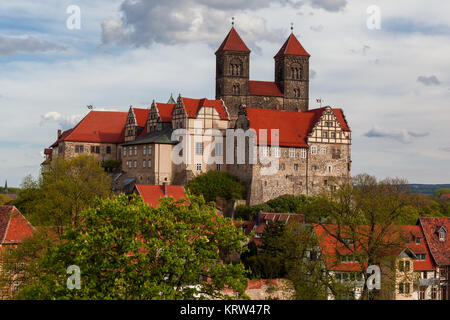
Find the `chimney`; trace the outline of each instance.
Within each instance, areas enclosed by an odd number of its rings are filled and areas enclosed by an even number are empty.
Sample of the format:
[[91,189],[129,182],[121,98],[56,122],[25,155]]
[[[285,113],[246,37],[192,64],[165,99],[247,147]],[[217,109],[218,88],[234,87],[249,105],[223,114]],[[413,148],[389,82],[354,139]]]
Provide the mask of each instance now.
[[60,128],[59,130],[58,128],[57,135],[57,139],[59,139],[60,138],[62,133]]
[[168,184],[167,179],[166,177],[162,185],[163,193],[163,195],[164,197],[168,197]]

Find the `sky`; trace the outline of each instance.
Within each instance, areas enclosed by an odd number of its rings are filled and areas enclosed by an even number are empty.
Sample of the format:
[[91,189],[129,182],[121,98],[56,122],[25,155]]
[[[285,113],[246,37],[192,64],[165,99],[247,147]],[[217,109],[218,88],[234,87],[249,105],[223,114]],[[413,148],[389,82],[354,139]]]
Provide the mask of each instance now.
[[0,0],[0,185],[7,179],[9,186],[18,186],[26,175],[38,176],[44,149],[56,140],[57,130],[70,128],[89,111],[85,106],[93,105],[95,109],[128,111],[129,106],[148,107],[153,100],[166,102],[171,94],[194,98],[215,97],[215,53],[231,27],[231,18],[235,16],[235,27],[251,50],[250,79],[274,81],[274,56],[289,35],[292,21],[295,35],[310,54],[310,108],[320,107],[315,100],[321,97],[323,104],[343,109],[352,131],[352,174],[368,173],[379,178],[392,177],[406,178],[411,183],[450,183],[450,72],[450,1],[428,0],[227,0],[70,0],[10,1]]

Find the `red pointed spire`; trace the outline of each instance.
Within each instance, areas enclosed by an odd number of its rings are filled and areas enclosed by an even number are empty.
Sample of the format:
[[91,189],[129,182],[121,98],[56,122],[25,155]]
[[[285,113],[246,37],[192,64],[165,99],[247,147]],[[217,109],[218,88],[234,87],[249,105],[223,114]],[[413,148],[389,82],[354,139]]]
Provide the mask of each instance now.
[[310,55],[303,47],[293,33],[292,32],[279,51],[275,56],[275,58],[282,55],[293,55],[306,56],[310,56]]
[[216,52],[216,54],[222,51],[235,51],[246,52],[250,53],[250,51],[235,29],[233,26],[230,31],[219,48]]

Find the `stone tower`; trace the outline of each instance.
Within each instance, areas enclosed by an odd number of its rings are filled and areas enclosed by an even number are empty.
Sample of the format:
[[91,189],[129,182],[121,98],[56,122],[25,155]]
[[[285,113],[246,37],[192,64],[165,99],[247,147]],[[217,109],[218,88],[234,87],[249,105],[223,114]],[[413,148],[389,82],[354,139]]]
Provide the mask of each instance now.
[[233,26],[216,53],[216,99],[223,99],[233,121],[236,120],[240,104],[247,104],[247,98],[249,91],[249,77],[250,51]]
[[284,109],[294,111],[300,108],[301,111],[307,111],[309,107],[309,61],[310,55],[303,47],[292,32],[288,38],[274,58],[275,60],[275,82],[283,93],[284,99]]

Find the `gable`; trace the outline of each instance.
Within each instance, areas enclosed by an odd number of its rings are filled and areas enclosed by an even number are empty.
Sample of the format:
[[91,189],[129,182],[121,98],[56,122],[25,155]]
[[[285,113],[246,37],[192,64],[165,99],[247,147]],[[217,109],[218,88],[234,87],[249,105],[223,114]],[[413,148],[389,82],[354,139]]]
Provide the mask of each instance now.
[[308,137],[308,143],[315,142],[328,143],[351,144],[351,134],[341,109],[333,109],[329,107],[323,108],[306,112],[313,112],[315,120]]

